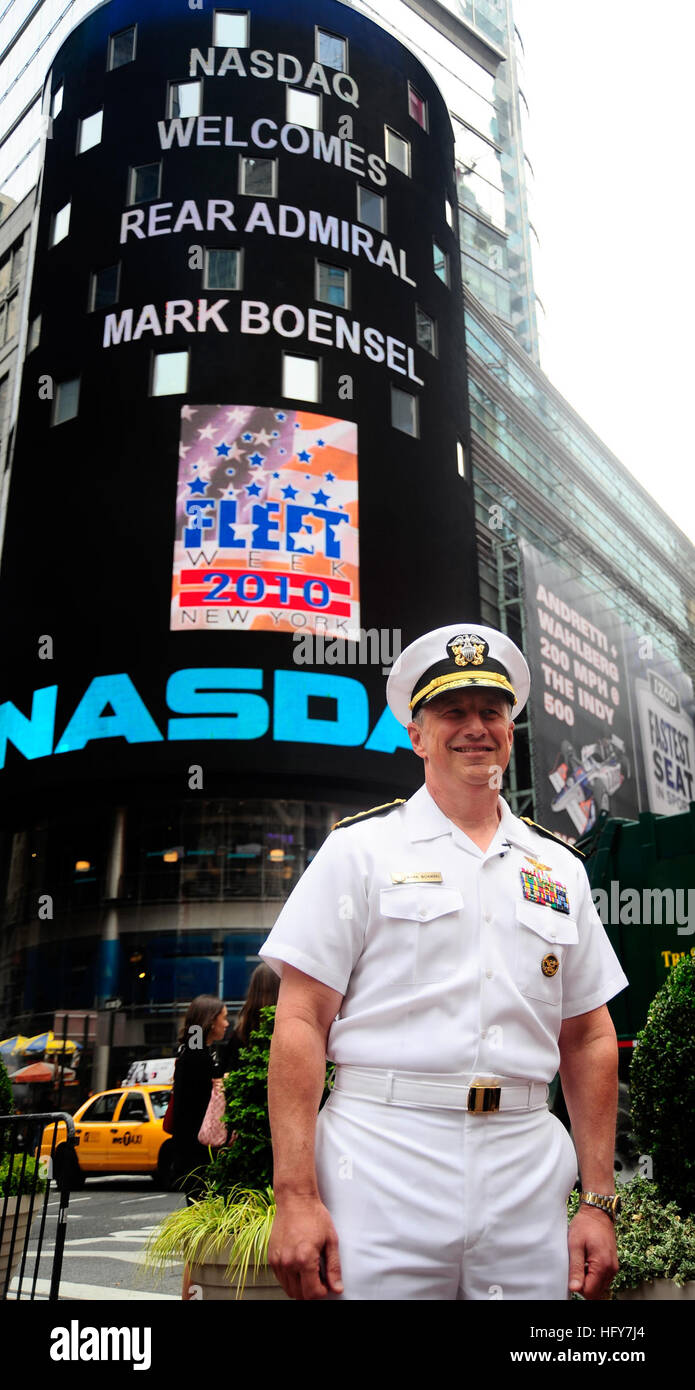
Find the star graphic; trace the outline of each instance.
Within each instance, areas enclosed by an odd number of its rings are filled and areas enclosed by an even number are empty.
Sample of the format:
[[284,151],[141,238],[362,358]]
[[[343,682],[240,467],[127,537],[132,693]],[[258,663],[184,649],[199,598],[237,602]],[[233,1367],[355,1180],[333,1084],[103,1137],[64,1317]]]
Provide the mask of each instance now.
[[181,418],[187,420],[191,420],[196,413],[197,413],[197,409],[192,408],[188,405],[184,405],[181,409]]
[[230,451],[228,446],[223,442],[220,446],[216,446],[216,452],[218,456],[222,456],[227,457]]
[[304,527],[290,536],[294,544],[295,551],[302,551],[313,555],[314,551],[314,545],[309,546],[298,543],[311,539],[312,533]]
[[256,445],[267,446],[271,444],[272,438],[263,428],[255,436],[255,441]]
[[280,473],[278,472],[274,472],[271,476],[275,479],[279,479],[280,477]]
[[283,497],[290,500],[295,498],[298,494],[298,490],[289,484],[281,490]]
[[191,495],[196,494],[205,495],[207,483],[200,477],[187,484],[191,490]]
[[179,450],[179,457],[183,459],[192,446],[186,446],[180,443]]
[[275,430],[272,433],[272,438],[279,438],[280,436],[279,431]]
[[240,423],[244,420],[245,414],[244,410],[238,407],[226,412],[226,419],[231,423]]
[[262,488],[258,483],[253,483],[246,487],[246,491],[249,496],[258,496],[262,493]]
[[295,429],[300,429],[301,427],[300,422],[295,422]]
[[283,412],[275,412],[275,418],[279,421],[284,421],[286,418],[286,414]]
[[316,443],[318,447],[325,447],[325,441],[322,439],[317,439]]
[[307,463],[311,461],[312,455],[305,450],[303,450],[297,454],[297,456],[299,461]]
[[320,489],[312,495],[317,506],[323,506],[327,504],[330,496]]
[[335,480],[335,475],[331,472],[327,472],[324,476],[327,482],[332,482]]
[[201,439],[208,439],[213,440],[215,433],[219,432],[218,429],[214,429],[210,424],[203,428],[198,427],[198,433]]
[[286,449],[280,447],[279,452],[281,455],[285,455],[287,453]]
[[227,470],[226,468],[226,474],[230,476],[234,476],[236,471],[236,470],[232,468],[228,468]]
[[249,456],[249,461],[253,467],[259,467],[265,460],[265,456],[257,452],[253,453],[255,454]]
[[244,454],[235,442],[230,446],[228,446],[228,452],[227,457],[232,461],[239,461],[244,459]]
[[253,442],[254,437],[252,433],[248,431],[242,435],[242,440],[249,443]]

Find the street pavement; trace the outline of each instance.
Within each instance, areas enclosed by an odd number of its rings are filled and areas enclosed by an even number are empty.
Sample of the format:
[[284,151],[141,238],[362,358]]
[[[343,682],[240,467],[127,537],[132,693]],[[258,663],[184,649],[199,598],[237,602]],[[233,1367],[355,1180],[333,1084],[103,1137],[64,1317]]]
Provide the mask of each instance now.
[[[151,1231],[165,1215],[185,1204],[183,1195],[157,1191],[148,1177],[119,1175],[88,1178],[84,1190],[70,1193],[59,1298],[63,1300],[161,1301],[180,1298],[183,1269],[182,1263],[171,1264],[160,1279],[139,1267],[142,1250]],[[58,1193],[54,1190],[50,1195],[36,1291],[40,1298],[46,1298],[49,1291],[59,1203]],[[29,1297],[34,1272],[36,1237],[31,1242],[22,1288],[22,1298]],[[8,1291],[11,1299],[17,1296],[17,1277]]]

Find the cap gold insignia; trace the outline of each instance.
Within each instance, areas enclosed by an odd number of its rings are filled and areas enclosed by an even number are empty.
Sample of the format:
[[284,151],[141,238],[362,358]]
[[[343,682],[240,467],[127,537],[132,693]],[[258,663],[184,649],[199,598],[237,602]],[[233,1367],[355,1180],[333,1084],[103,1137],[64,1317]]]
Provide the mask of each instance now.
[[556,955],[552,954],[546,954],[541,963],[541,968],[545,977],[553,977],[557,972],[559,968],[559,961]]
[[459,642],[451,643],[451,650],[457,665],[464,666],[470,663],[477,665],[482,664],[484,657],[485,642],[476,643],[470,635],[463,635]]
[[430,871],[432,872],[401,873],[391,873],[391,879],[392,883],[396,884],[419,883],[424,882],[441,883],[443,880],[442,873],[438,871]]

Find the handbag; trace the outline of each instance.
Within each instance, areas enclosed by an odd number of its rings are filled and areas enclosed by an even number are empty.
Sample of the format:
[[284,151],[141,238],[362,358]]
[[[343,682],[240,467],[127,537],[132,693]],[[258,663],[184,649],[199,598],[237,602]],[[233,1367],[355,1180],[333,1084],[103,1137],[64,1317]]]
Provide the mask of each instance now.
[[223,1077],[213,1078],[210,1099],[198,1135],[198,1141],[205,1146],[220,1147],[227,1142],[227,1126],[223,1121],[223,1117],[226,1106],[226,1100],[223,1087]]
[[173,1134],[174,1099],[174,1092],[173,1087],[171,1093],[165,1113],[163,1118],[162,1125],[163,1130],[168,1134]]

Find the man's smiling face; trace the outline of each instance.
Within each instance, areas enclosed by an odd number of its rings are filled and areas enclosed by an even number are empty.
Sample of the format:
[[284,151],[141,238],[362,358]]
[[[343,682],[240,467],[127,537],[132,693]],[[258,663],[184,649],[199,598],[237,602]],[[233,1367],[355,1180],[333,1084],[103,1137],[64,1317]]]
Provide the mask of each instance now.
[[433,782],[443,790],[453,792],[465,786],[475,787],[490,784],[495,768],[505,770],[509,761],[513,739],[513,725],[510,720],[511,706],[505,696],[496,690],[482,687],[460,688],[436,697],[423,708],[420,722],[410,722],[408,729],[413,749],[424,760],[427,783]]

